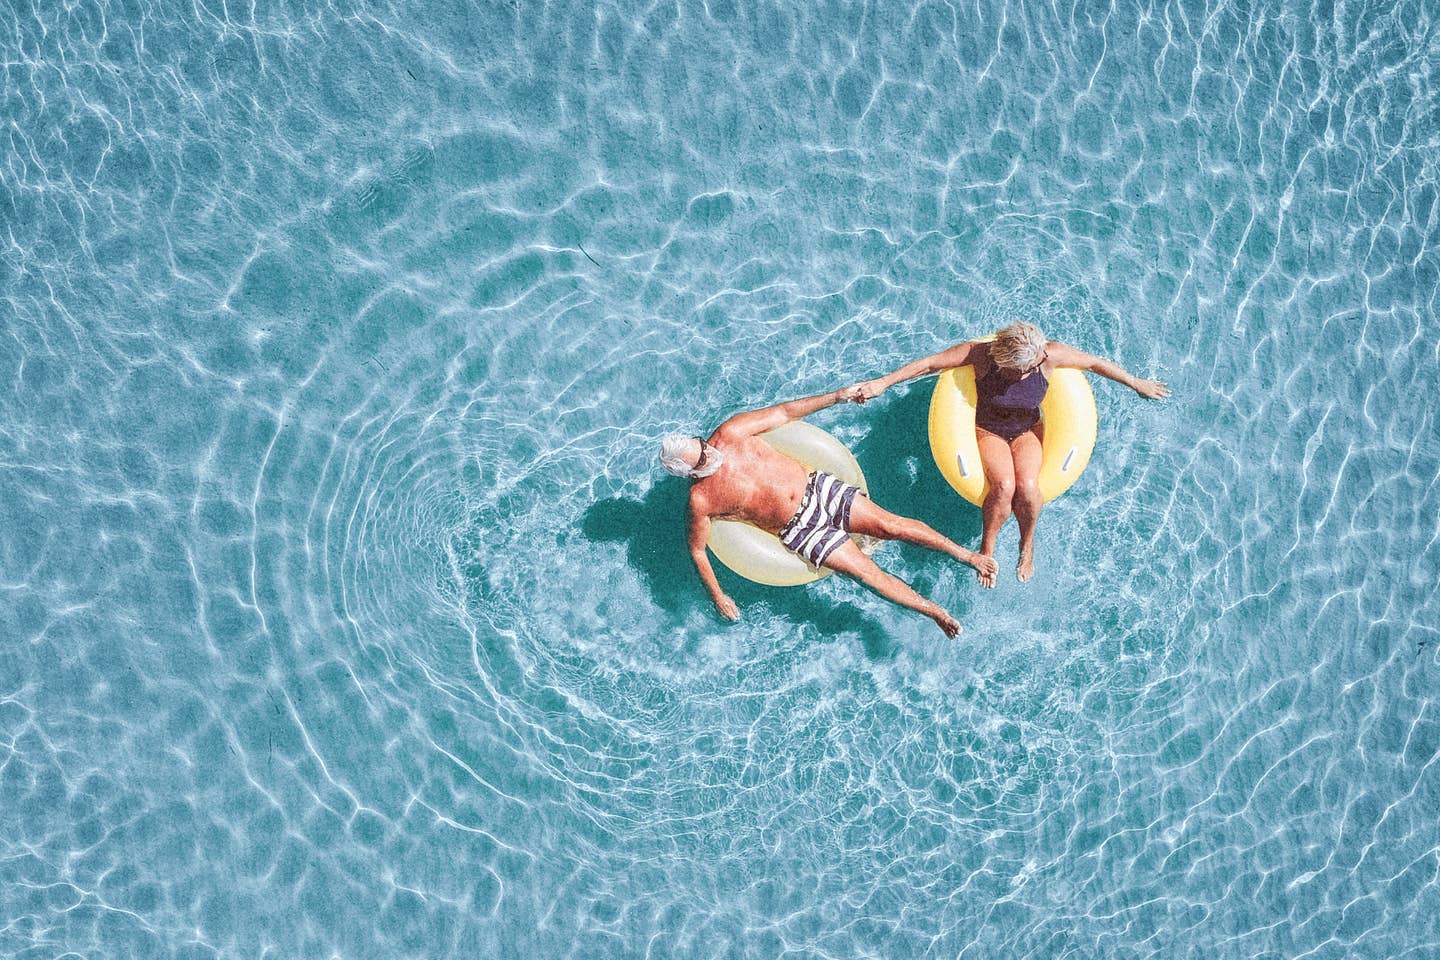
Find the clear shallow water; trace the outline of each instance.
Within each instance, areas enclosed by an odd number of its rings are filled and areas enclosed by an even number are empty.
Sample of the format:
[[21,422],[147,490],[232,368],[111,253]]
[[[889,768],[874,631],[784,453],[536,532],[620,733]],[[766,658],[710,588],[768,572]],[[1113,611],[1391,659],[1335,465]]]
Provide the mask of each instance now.
[[[1424,957],[1440,953],[1440,733],[1436,421],[1437,35],[1430,5],[1164,6],[390,5],[20,4],[1,9],[0,318],[0,953],[10,956]],[[1015,585],[1013,527],[993,594],[930,554],[890,545],[881,560],[963,615],[960,643],[842,581],[777,592],[726,579],[745,620],[726,627],[711,614],[680,541],[683,483],[658,478],[653,439],[714,422],[739,406],[834,387],[1018,316],[1175,388],[1160,406],[1100,383],[1101,445],[1084,481],[1045,513],[1038,580]],[[816,419],[856,450],[876,497],[973,544],[979,524],[928,463],[925,384]]]

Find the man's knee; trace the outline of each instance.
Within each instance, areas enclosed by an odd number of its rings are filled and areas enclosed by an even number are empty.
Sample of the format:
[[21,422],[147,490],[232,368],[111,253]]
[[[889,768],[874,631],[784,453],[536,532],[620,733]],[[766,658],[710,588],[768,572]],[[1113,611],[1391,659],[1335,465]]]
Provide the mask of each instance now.
[[1041,499],[1040,491],[1037,479],[1027,479],[1021,481],[1017,481],[1014,494],[1015,499],[1032,504],[1039,504]]
[[922,526],[915,521],[896,515],[890,515],[882,519],[881,524],[882,535],[889,539],[899,539],[915,534],[917,526]]

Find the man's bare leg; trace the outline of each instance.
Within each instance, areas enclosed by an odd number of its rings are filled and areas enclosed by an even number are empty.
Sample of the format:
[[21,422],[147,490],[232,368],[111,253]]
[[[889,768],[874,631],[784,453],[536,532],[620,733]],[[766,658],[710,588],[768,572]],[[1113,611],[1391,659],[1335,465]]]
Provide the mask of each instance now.
[[919,594],[902,580],[884,571],[860,550],[853,540],[849,540],[826,558],[825,566],[862,582],[884,598],[914,610],[932,619],[948,637],[955,637],[961,630],[961,624],[943,608]]
[[921,521],[894,514],[880,507],[864,495],[857,495],[852,502],[850,517],[850,529],[852,533],[888,540],[902,540],[945,553],[982,573],[995,574],[997,567],[994,559],[964,548]]
[[1038,475],[1042,459],[1042,445],[1036,430],[1024,433],[1011,442],[1015,480],[1013,507],[1020,533],[1020,544],[1016,578],[1021,582],[1028,582],[1034,575],[1034,532],[1043,504],[1038,485]]
[[[981,554],[993,560],[999,531],[1010,515],[1015,485],[1014,463],[1010,445],[1002,437],[977,427],[977,441],[988,488],[982,511],[983,522]],[[994,588],[996,576],[993,568],[988,574],[982,571],[978,573],[979,583],[988,588]]]

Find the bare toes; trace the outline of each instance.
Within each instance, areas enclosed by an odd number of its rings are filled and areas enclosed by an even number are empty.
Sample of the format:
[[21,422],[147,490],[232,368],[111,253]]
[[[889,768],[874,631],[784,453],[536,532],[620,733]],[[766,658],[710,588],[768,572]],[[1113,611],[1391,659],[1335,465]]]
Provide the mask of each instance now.
[[965,557],[963,561],[979,572],[989,572],[993,573],[998,566],[992,556],[978,553],[970,552]]
[[998,565],[992,556],[988,554],[976,554],[973,565],[977,573],[977,578],[983,587],[993,588],[998,570]]

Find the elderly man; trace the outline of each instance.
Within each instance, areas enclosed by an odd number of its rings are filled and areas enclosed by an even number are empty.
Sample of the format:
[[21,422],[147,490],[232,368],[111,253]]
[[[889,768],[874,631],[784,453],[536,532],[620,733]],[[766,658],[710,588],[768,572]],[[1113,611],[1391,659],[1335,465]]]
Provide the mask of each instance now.
[[706,440],[682,435],[667,436],[661,443],[660,461],[669,474],[691,478],[689,546],[697,570],[722,617],[738,619],[738,607],[720,588],[705,549],[712,519],[740,519],[777,535],[784,545],[817,568],[824,566],[861,581],[887,599],[922,613],[953,638],[961,626],[948,612],[875,564],[851,539],[850,533],[885,539],[900,539],[941,551],[993,577],[995,561],[960,546],[923,523],[881,510],[856,488],[826,473],[811,470],[767,445],[759,435],[858,395],[852,390],[810,397],[735,415],[720,425]]

